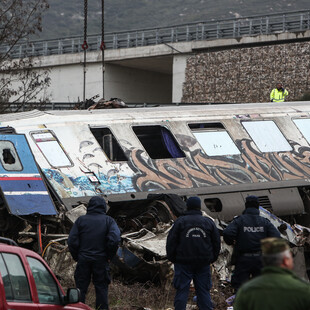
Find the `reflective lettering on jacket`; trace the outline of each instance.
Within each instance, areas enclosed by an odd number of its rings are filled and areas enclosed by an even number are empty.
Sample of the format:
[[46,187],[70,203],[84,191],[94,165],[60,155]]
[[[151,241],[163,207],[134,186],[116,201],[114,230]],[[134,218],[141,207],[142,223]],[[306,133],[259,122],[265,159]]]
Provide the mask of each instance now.
[[186,234],[186,238],[192,237],[196,238],[200,238],[202,233],[204,238],[206,238],[206,234],[204,230],[198,227],[194,227],[194,228],[189,229]]
[[264,227],[262,226],[258,227],[244,227],[244,232],[250,232],[255,233],[260,232],[264,232]]

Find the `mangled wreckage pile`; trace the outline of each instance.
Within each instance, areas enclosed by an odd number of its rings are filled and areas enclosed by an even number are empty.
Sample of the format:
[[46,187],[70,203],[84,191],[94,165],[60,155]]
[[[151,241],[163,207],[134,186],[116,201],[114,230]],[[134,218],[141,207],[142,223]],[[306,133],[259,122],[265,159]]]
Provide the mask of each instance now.
[[[151,281],[163,285],[170,285],[173,275],[173,265],[166,259],[166,238],[174,220],[186,210],[186,205],[183,198],[173,194],[165,195],[150,194],[146,200],[123,203],[109,203],[109,209],[108,214],[116,220],[122,232],[121,244],[111,265],[113,274],[127,283]],[[310,229],[298,224],[292,225],[277,217],[264,208],[260,206],[260,215],[269,219],[281,232],[281,236],[289,241],[295,259],[295,272],[304,279],[308,280],[310,252]],[[68,251],[66,243],[67,237],[62,237],[50,241],[44,256],[49,263],[59,278],[73,277],[74,268],[75,264]],[[221,252],[218,259],[212,266],[219,279],[223,283],[229,283],[233,269],[231,262],[233,247],[222,242]],[[76,217],[85,213],[86,209],[84,205],[80,205],[74,212],[67,212],[67,216],[73,221]],[[220,233],[228,224],[213,218]],[[204,210],[203,215],[210,217]]]
[[[167,234],[174,220],[186,210],[186,206],[184,201],[181,197],[172,194],[168,195],[162,194],[149,194],[147,199],[130,202],[108,202],[108,210],[107,214],[115,219],[122,233],[120,246],[112,262],[112,271],[115,276],[119,276],[127,283],[152,281],[155,283],[165,283],[167,279],[171,276],[171,264],[167,261],[165,249]],[[70,272],[73,279],[74,264],[66,244],[66,238],[61,237],[54,240],[50,240],[43,255],[52,267],[57,276],[61,278],[68,277]],[[78,216],[86,213],[86,206],[83,204],[65,213],[67,218],[73,223]]]
[[[310,105],[306,102],[285,102],[280,105],[260,104],[135,108],[107,108],[104,101],[91,109],[67,111],[35,111],[1,115],[0,142],[0,230],[3,236],[12,238],[22,245],[34,249],[45,257],[59,276],[69,276],[74,264],[66,248],[67,236],[76,218],[85,212],[89,199],[96,195],[104,197],[108,201],[109,213],[117,222],[122,231],[122,242],[114,262],[114,272],[121,274],[128,281],[143,281],[150,279],[155,282],[163,282],[172,275],[171,265],[166,261],[165,250],[166,236],[174,220],[184,212],[186,198],[196,195],[201,198],[203,211],[214,220],[221,231],[235,216],[242,213],[246,197],[253,194],[259,198],[262,215],[267,217],[275,224],[294,249],[300,276],[306,277],[310,263],[309,254],[309,236],[310,196]],[[231,271],[230,258],[232,249],[223,243],[221,255],[213,267],[223,281],[229,280]],[[123,105],[118,99],[107,106]],[[102,103],[105,108],[97,110]]]

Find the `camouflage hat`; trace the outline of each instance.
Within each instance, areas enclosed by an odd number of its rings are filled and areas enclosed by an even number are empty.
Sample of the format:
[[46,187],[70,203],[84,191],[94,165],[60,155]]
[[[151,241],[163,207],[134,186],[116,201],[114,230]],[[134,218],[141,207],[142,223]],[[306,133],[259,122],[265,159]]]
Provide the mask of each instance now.
[[285,251],[290,249],[288,242],[285,239],[281,238],[277,238],[274,237],[270,238],[266,238],[261,240],[261,244],[262,254],[265,255],[271,255],[281,253]]

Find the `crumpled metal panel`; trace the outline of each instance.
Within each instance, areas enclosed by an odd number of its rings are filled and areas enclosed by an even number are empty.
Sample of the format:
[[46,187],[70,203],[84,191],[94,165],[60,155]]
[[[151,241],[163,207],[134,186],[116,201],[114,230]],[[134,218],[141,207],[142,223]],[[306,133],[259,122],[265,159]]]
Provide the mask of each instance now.
[[265,209],[261,207],[260,208],[260,215],[266,218],[277,228],[282,227],[282,229],[280,229],[281,235],[282,237],[286,239],[291,243],[295,245],[297,245],[297,235],[294,231],[292,227],[286,222]]
[[[129,248],[133,248],[137,250],[146,250],[152,253],[160,258],[164,258],[166,255],[166,241],[168,233],[170,226],[169,229],[157,235],[145,229],[141,229],[139,232],[131,233],[126,235],[122,235],[122,239],[126,240],[127,245]],[[143,235],[140,239],[135,239],[138,235]]]
[[87,210],[85,206],[85,205],[82,204],[78,206],[74,208],[73,208],[65,213],[68,219],[73,223],[75,222],[77,218],[81,216],[86,214]]

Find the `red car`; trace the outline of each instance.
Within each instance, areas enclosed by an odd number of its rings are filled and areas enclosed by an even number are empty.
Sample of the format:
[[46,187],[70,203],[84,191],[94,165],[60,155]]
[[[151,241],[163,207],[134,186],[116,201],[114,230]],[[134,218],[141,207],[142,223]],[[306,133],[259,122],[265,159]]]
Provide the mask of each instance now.
[[79,301],[80,297],[80,291],[76,288],[69,288],[66,296],[59,282],[44,260],[38,254],[34,252],[17,246],[13,240],[0,237],[0,310],[36,309],[65,310],[75,310],[80,309],[91,310],[91,308]]

